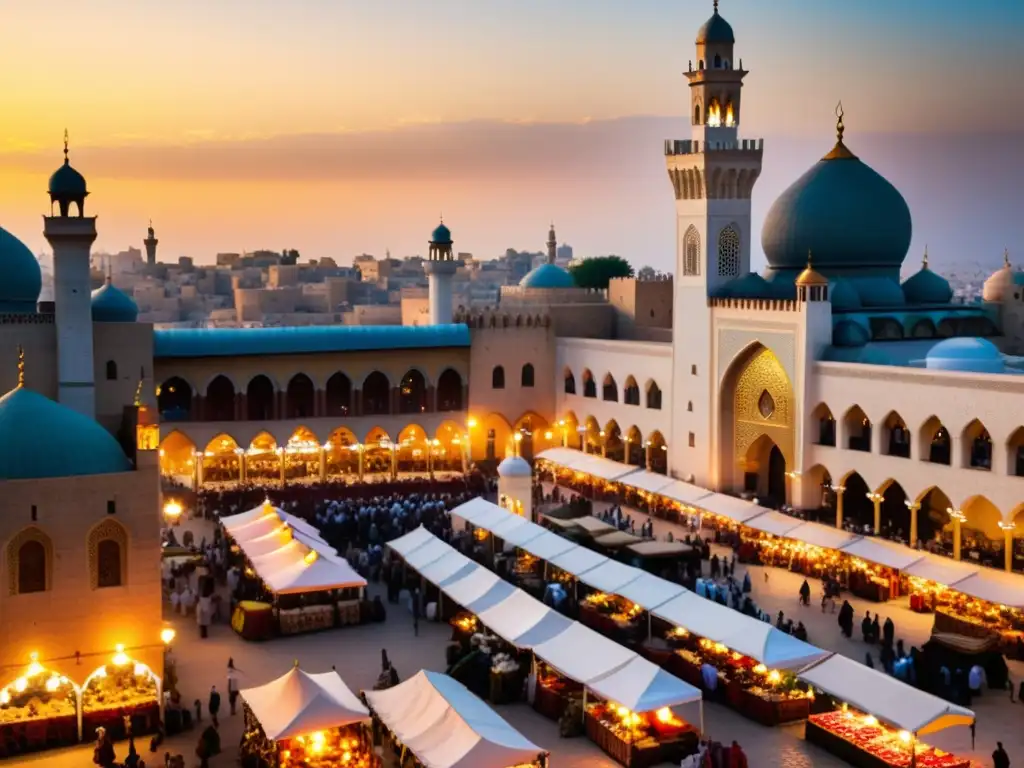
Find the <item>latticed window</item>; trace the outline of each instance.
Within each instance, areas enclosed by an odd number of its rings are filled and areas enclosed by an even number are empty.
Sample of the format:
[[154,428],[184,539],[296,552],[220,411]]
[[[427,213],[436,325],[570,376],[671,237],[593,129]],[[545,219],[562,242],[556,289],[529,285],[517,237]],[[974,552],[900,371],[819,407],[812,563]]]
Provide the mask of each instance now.
[[724,277],[738,276],[740,267],[740,238],[737,229],[732,225],[728,225],[719,233],[718,246],[718,275]]
[[692,224],[687,230],[684,237],[684,276],[700,276],[700,235]]

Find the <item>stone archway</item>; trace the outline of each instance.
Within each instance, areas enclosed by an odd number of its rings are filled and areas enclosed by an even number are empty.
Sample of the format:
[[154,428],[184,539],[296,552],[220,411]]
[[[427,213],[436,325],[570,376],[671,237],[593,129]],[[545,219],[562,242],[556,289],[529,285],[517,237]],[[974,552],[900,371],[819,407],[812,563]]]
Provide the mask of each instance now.
[[759,343],[754,343],[736,357],[722,381],[720,392],[720,433],[719,438],[720,484],[724,490],[741,490],[746,488],[748,475],[754,475],[759,494],[769,499],[769,490],[774,491],[780,504],[788,500],[785,478],[786,468],[793,465],[795,446],[794,429],[796,404],[791,383],[782,365],[773,352]]

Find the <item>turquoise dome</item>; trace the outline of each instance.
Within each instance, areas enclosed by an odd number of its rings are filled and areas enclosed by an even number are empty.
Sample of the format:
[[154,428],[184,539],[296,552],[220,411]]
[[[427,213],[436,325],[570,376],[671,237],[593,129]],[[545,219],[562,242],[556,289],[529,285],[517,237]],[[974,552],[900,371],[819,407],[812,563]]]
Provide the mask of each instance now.
[[19,387],[0,398],[0,480],[51,478],[124,472],[132,467],[117,440],[97,422],[29,389]]
[[53,199],[81,200],[88,195],[85,178],[69,164],[69,159],[65,158],[64,164],[53,173],[50,178],[48,188],[49,193]]
[[572,275],[564,269],[554,264],[545,263],[528,272],[519,283],[520,287],[538,289],[563,289],[576,287]]
[[733,279],[722,286],[718,293],[718,297],[727,298],[754,299],[765,299],[776,298],[778,291],[766,280],[759,273],[750,272],[745,275]]
[[712,16],[699,28],[696,40],[696,44],[735,44],[735,38],[733,30],[730,24],[721,16],[720,16],[716,7]]
[[833,270],[870,269],[892,271],[896,276],[910,244],[912,227],[910,211],[901,194],[884,178],[854,156],[840,141],[836,148],[804,174],[777,198],[769,210],[762,231],[762,245],[770,268],[777,270],[802,270],[806,266],[809,250],[813,255],[814,268],[827,275]]
[[848,279],[838,278],[833,283],[829,292],[829,296],[833,310],[838,310],[853,311],[861,309],[862,305],[857,291]]
[[885,354],[874,348],[861,347],[857,348],[843,348],[832,346],[826,349],[822,359],[829,362],[841,362],[874,365],[893,365],[892,360]]
[[901,307],[905,305],[905,297],[898,282],[894,279],[887,277],[868,276],[849,279],[858,295],[861,305],[865,308],[886,308]]
[[93,291],[91,295],[91,303],[92,321],[97,322],[136,322],[138,314],[138,308],[134,300],[108,281],[102,287]]
[[902,291],[908,303],[921,305],[930,304],[949,305],[953,296],[952,288],[946,280],[931,270],[925,262],[921,270],[902,283]]
[[929,369],[979,373],[1004,373],[1007,368],[1002,354],[996,346],[987,340],[979,338],[951,338],[940,342],[932,347],[926,355],[925,367]]
[[35,312],[42,285],[42,275],[39,263],[33,253],[17,238],[0,227],[0,312],[17,313],[31,313]]
[[832,343],[835,347],[848,348],[854,348],[863,347],[870,341],[870,335],[867,329],[859,323],[849,320],[841,320],[833,326]]
[[432,232],[430,242],[437,244],[452,244],[451,233],[448,227],[442,222]]

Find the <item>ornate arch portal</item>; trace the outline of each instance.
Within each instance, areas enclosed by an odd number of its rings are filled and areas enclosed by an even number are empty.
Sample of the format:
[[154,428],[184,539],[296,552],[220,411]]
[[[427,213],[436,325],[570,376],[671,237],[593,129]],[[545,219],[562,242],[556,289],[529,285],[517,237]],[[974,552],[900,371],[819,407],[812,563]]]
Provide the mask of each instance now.
[[763,502],[783,503],[787,501],[786,472],[794,457],[794,441],[795,401],[791,383],[783,367],[773,352],[760,344],[753,344],[734,361],[721,385],[721,449],[722,485],[727,488],[752,492]]

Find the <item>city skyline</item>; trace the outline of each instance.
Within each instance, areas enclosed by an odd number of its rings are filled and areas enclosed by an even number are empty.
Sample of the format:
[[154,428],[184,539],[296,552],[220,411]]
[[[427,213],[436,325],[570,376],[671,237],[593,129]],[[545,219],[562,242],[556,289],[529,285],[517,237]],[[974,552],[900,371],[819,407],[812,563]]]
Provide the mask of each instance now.
[[[426,235],[442,210],[452,225],[459,248],[488,259],[508,247],[539,249],[549,219],[583,256],[613,251],[663,270],[672,266],[671,202],[660,156],[661,139],[688,136],[684,71],[693,54],[693,29],[711,13],[711,2],[637,2],[627,10],[609,2],[497,3],[486,10],[452,0],[432,4],[429,12],[398,0],[360,9],[309,1],[288,15],[264,1],[212,9],[189,3],[171,9],[147,2],[118,13],[118,29],[101,24],[105,2],[89,9],[57,2],[63,24],[79,33],[47,57],[29,55],[47,27],[41,9],[19,6],[4,34],[5,56],[26,66],[6,68],[9,123],[0,150],[0,198],[4,225],[38,251],[44,249],[37,216],[45,209],[45,178],[60,160],[60,137],[65,124],[72,133],[72,160],[91,182],[90,212],[101,214],[99,249],[114,250],[138,244],[151,217],[159,231],[163,259],[185,254],[207,263],[216,251],[289,246],[308,257],[423,252]],[[743,136],[766,137],[766,170],[755,194],[755,222],[781,190],[832,145],[835,100],[846,105],[849,142],[905,192],[915,218],[914,250],[930,242],[937,262],[970,246],[992,263],[1024,235],[1015,217],[968,209],[976,227],[971,240],[961,239],[946,183],[912,190],[917,173],[959,180],[959,190],[1011,191],[1020,161],[999,152],[1012,149],[1024,112],[1024,98],[1011,87],[1022,57],[1010,43],[1024,21],[1024,10],[991,1],[968,9],[954,3],[907,2],[894,9],[874,0],[849,8],[727,0],[720,9],[736,28],[738,54],[750,72],[744,92]],[[904,150],[908,141],[931,161],[951,157],[948,169],[910,168]],[[986,25],[964,25],[967,13],[988,17]],[[115,44],[123,38],[146,43],[127,52]],[[984,52],[985,78],[969,65]]]

